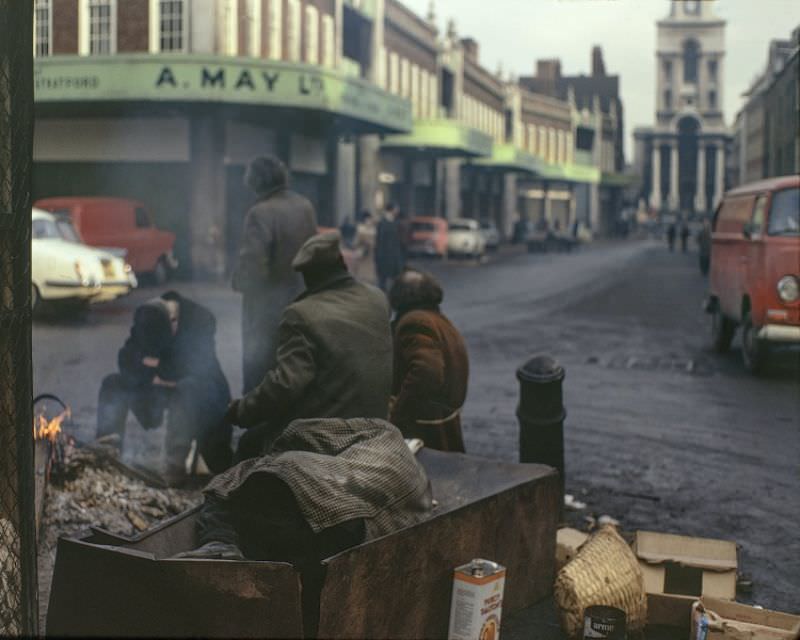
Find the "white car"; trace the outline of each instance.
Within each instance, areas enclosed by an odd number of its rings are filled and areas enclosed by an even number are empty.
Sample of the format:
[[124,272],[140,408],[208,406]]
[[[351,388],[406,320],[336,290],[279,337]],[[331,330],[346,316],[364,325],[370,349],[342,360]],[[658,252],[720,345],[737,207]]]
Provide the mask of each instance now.
[[459,219],[451,222],[448,229],[448,254],[453,255],[466,256],[476,258],[483,256],[486,251],[486,239],[477,221],[469,219]]
[[124,259],[107,251],[94,248],[83,244],[68,217],[56,215],[34,208],[32,212],[32,305],[34,309],[43,301],[74,301],[83,303],[108,301],[129,293],[138,284],[135,275]]

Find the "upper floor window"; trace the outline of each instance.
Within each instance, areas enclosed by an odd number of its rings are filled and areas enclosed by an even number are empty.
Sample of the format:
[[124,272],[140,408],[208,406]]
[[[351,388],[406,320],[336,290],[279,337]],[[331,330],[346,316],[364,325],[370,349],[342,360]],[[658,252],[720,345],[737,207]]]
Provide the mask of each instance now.
[[710,81],[717,82],[718,64],[717,60],[708,60],[708,72]]
[[34,9],[34,54],[37,56],[49,56],[52,52],[52,19],[51,0],[35,0]]
[[83,13],[84,28],[81,48],[83,53],[94,54],[106,54],[115,53],[116,49],[116,0],[84,0]]
[[696,83],[698,80],[698,63],[700,55],[700,45],[696,40],[690,39],[684,42],[683,53],[684,82],[689,83]]
[[672,64],[671,60],[663,60],[663,71],[664,79],[668,82],[672,80]]
[[664,91],[664,108],[668,110],[672,109],[672,94],[671,90],[668,89]]
[[717,92],[714,90],[710,90],[708,93],[708,105],[710,109],[717,109]]
[[178,51],[184,51],[186,43],[185,38],[186,11],[185,0],[158,0],[158,33],[159,51],[165,52]]

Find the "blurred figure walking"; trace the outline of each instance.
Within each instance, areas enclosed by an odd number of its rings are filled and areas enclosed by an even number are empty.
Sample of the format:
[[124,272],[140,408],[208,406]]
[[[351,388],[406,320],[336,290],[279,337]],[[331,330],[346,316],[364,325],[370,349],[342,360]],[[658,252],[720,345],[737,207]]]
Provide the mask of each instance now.
[[381,290],[386,291],[392,280],[401,273],[405,265],[405,253],[400,229],[397,220],[398,209],[395,204],[391,203],[386,206],[383,217],[378,223],[376,231],[375,256],[375,263],[377,275],[378,285]]
[[674,249],[677,231],[675,222],[669,224],[667,231],[667,239],[669,250],[670,252],[674,252]]
[[246,215],[238,261],[233,274],[233,288],[242,293],[243,388],[244,394],[256,387],[276,362],[278,328],[284,309],[302,289],[302,282],[299,276],[291,267],[292,260],[305,241],[316,233],[316,216],[313,206],[307,199],[288,188],[288,173],[284,164],[276,157],[259,157],[252,161],[245,176],[245,183],[258,195],[258,200]]
[[357,255],[353,274],[356,279],[371,284],[377,284],[377,280],[375,260],[376,232],[376,226],[372,214],[368,211],[363,211],[359,216],[355,235],[354,246]]
[[464,340],[456,328],[440,310],[443,294],[441,287],[431,275],[408,268],[395,280],[389,294],[390,302],[396,314],[393,324],[394,342],[394,372],[390,419],[403,433],[406,438],[421,438],[428,447],[445,451],[464,452],[460,413],[466,397],[469,372],[468,354]]
[[684,219],[681,224],[680,239],[681,237],[681,249],[682,253],[686,253],[688,250],[688,240],[690,233],[688,222]]
[[704,276],[708,274],[710,267],[711,245],[711,227],[710,222],[707,218],[703,220],[703,225],[697,236],[698,249],[699,255],[699,264],[701,272]]

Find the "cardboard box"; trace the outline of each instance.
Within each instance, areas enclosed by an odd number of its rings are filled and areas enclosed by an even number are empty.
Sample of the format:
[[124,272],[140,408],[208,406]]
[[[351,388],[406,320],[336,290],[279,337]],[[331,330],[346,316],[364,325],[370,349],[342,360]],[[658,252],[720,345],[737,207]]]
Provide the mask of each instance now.
[[564,527],[557,530],[556,565],[556,570],[559,570],[575,557],[579,548],[587,541],[590,535],[573,528]]
[[704,597],[693,604],[692,613],[691,640],[796,640],[800,635],[800,616],[762,609],[724,600]]
[[737,552],[735,543],[726,541],[652,532],[637,531],[633,547],[643,573],[645,589],[648,595],[648,623],[652,625],[665,625],[685,628],[691,620],[691,606],[698,597],[706,596],[730,600],[735,599],[737,570]]

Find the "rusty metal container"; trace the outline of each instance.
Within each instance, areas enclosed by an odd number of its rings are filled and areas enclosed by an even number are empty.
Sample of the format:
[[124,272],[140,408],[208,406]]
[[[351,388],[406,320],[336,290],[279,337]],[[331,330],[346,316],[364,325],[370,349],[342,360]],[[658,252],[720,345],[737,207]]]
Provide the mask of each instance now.
[[194,547],[194,509],[134,538],[121,538],[97,529],[59,541],[47,622],[47,635],[168,637],[253,637],[396,638],[447,637],[453,568],[478,557],[488,557],[508,568],[503,609],[509,613],[529,606],[551,593],[555,569],[555,540],[560,501],[558,474],[544,465],[503,463],[470,456],[424,449],[417,455],[429,475],[438,506],[429,521],[363,544],[324,560],[320,567],[304,574],[291,565],[282,563],[171,559],[175,553]]

